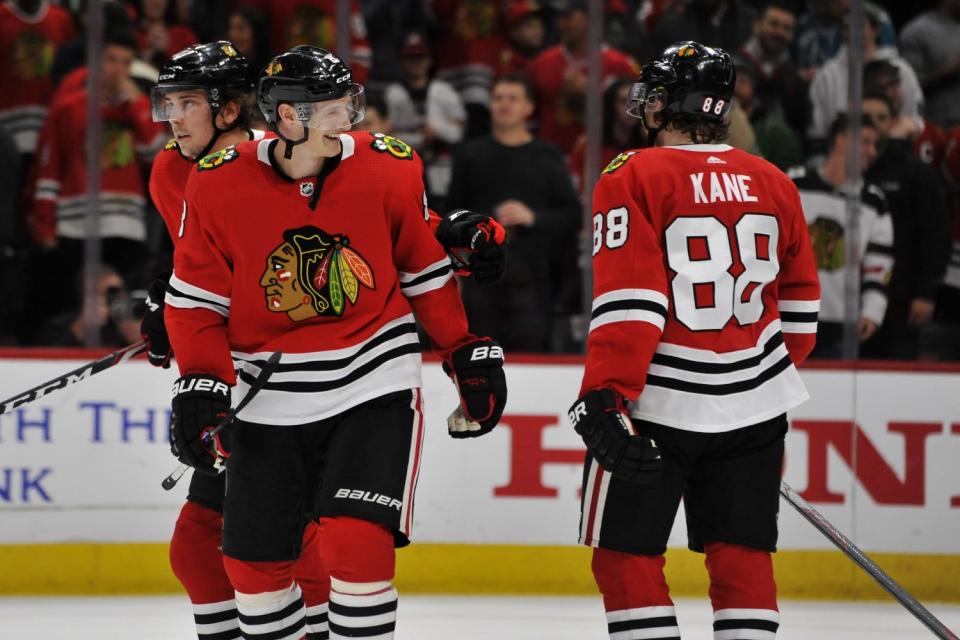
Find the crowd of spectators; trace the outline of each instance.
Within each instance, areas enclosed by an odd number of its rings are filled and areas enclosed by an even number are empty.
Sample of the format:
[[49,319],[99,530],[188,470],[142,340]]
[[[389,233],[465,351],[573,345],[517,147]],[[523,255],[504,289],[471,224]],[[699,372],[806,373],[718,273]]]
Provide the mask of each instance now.
[[[104,264],[102,335],[106,343],[126,342],[138,295],[153,276],[169,268],[171,247],[145,188],[152,158],[170,134],[151,120],[148,94],[160,66],[185,45],[228,38],[258,72],[273,54],[301,43],[332,49],[349,56],[356,80],[366,86],[368,110],[362,128],[397,135],[421,153],[431,205],[441,213],[464,206],[495,216],[506,227],[510,244],[506,279],[491,290],[463,280],[462,291],[475,331],[492,336],[513,352],[580,351],[584,335],[579,246],[585,157],[585,107],[589,91],[603,92],[601,167],[622,151],[646,144],[637,120],[625,115],[623,106],[641,61],[674,41],[692,39],[734,53],[738,81],[728,143],[762,156],[793,176],[799,188],[825,290],[820,356],[836,357],[844,294],[846,170],[850,0],[605,0],[602,87],[587,86],[588,4],[585,0],[350,0],[349,42],[337,43],[336,0],[115,0],[104,2],[104,36],[101,62],[101,232]],[[866,357],[909,359],[960,359],[960,17],[960,0],[928,0],[887,10],[865,1],[863,126],[858,144],[863,162],[860,351]],[[78,4],[45,0],[7,0],[0,5],[0,165],[0,345],[77,344],[83,334],[79,280],[86,233],[86,27]]]

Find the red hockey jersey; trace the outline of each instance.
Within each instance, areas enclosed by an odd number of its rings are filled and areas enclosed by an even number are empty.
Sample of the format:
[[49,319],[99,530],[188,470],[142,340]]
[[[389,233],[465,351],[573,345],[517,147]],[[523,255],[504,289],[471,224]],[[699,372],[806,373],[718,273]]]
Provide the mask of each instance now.
[[184,232],[178,244],[166,300],[166,321],[181,373],[209,373],[234,384],[234,365],[239,368],[238,392],[242,395],[269,353],[280,349],[284,354],[276,374],[241,414],[245,420],[263,424],[294,425],[324,419],[386,392],[420,387],[420,349],[412,310],[443,355],[471,339],[449,260],[429,227],[420,160],[407,144],[386,135],[358,132],[341,135],[342,155],[328,160],[320,176],[294,180],[285,176],[273,158],[277,139],[246,142],[205,157],[187,182]]
[[754,424],[783,413],[808,397],[793,363],[804,359],[814,345],[819,298],[817,271],[797,190],[786,176],[771,163],[727,145],[690,145],[639,150],[622,153],[604,170],[594,193],[593,241],[594,291],[583,391],[608,385],[631,400],[631,416],[690,431],[718,432]]
[[[241,0],[240,6],[255,6],[268,18],[272,48],[276,52],[285,51],[297,45],[308,45],[320,47],[332,51],[343,51],[346,45],[336,43],[336,14],[339,4],[338,0]],[[349,18],[351,66],[353,81],[362,84],[366,82],[372,62],[372,51],[368,37],[366,25],[359,0],[352,0]]]
[[[174,246],[182,235],[185,212],[184,196],[189,175],[196,167],[196,161],[186,157],[182,154],[175,139],[171,139],[155,157],[151,170],[149,182],[149,190],[152,201],[163,219]],[[267,135],[264,131],[252,130],[250,140],[261,140]]]
[[[71,238],[86,237],[85,218],[87,209],[86,176],[86,91],[76,91],[54,104],[44,128],[38,155],[38,170],[31,224],[34,237],[51,239],[55,235]],[[102,196],[101,203],[101,236],[118,237],[141,241],[145,239],[145,186],[137,156],[149,158],[162,143],[163,127],[152,121],[149,99],[141,95],[136,99],[102,108],[103,120],[100,159]]]
[[0,127],[10,132],[20,153],[33,153],[37,144],[37,136],[47,112],[48,105],[53,89],[51,75],[54,57],[57,48],[75,36],[76,32],[71,17],[66,10],[43,1],[35,14],[31,16],[20,11],[13,2],[0,3],[0,42],[6,58],[0,67]]

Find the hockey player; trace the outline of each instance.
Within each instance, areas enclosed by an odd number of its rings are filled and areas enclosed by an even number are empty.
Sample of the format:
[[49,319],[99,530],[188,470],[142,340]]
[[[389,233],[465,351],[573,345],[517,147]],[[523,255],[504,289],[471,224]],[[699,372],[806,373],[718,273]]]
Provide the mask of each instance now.
[[[170,123],[174,137],[156,157],[150,176],[150,194],[176,246],[181,235],[184,194],[188,176],[208,153],[216,152],[243,141],[264,138],[264,132],[250,129],[250,112],[253,90],[247,62],[226,40],[188,47],[179,52],[162,68],[151,98],[154,121]],[[199,472],[192,475],[186,503],[181,510],[170,545],[171,567],[192,601],[199,638],[240,638],[240,630],[233,590],[224,568],[220,549],[225,476]],[[297,582],[302,588],[309,616],[305,631],[309,640],[321,640],[327,637],[326,618],[329,580],[318,558],[311,564],[306,558],[297,565]],[[167,282],[165,278],[155,280],[149,291],[148,306],[140,330],[149,341],[148,360],[156,366],[169,367],[170,348],[163,322],[163,303]],[[307,535],[316,535],[315,528],[309,528]]]
[[[494,341],[469,335],[450,260],[428,226],[420,160],[406,144],[389,136],[346,131],[363,116],[362,87],[353,83],[350,70],[332,53],[313,47],[297,47],[272,59],[259,83],[258,103],[279,138],[246,142],[206,157],[188,182],[182,232],[166,297],[166,320],[182,376],[173,389],[172,446],[182,460],[207,471],[225,457],[229,487],[224,504],[223,553],[235,594],[244,637],[301,638],[305,621],[302,597],[293,575],[296,558],[321,558],[331,578],[329,618],[330,639],[359,636],[393,637],[397,596],[393,588],[394,546],[408,544],[423,434],[419,346],[412,312],[431,337],[462,397],[448,424],[453,438],[486,434],[498,423],[506,398],[502,351]],[[229,407],[233,384],[241,397],[271,351],[284,352],[277,371],[235,421],[210,441],[200,435]],[[306,522],[317,521],[317,536],[303,537]]]
[[716,637],[773,638],[779,622],[771,559],[777,540],[778,491],[787,421],[784,413],[808,397],[795,367],[813,348],[819,299],[817,273],[796,188],[774,165],[722,143],[736,79],[729,54],[694,42],[673,44],[643,68],[630,96],[629,111],[644,123],[652,148],[624,152],[605,169],[595,189],[593,228],[594,297],[581,397],[570,410],[570,419],[587,446],[580,541],[594,548],[592,570],[604,600],[610,638],[680,638],[676,617],[663,572],[666,544],[681,498],[684,502],[690,549],[706,553]]

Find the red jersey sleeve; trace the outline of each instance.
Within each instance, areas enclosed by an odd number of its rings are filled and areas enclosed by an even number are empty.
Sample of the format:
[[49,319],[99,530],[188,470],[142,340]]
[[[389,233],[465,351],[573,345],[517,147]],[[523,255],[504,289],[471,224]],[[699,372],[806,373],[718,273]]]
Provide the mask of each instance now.
[[62,123],[64,112],[62,108],[54,106],[50,111],[40,131],[35,163],[36,177],[30,222],[30,232],[34,240],[41,242],[53,242],[56,237],[56,209],[61,189],[63,156],[62,145],[73,139]]
[[417,318],[433,342],[436,351],[443,357],[475,337],[469,333],[466,315],[453,274],[453,267],[449,257],[435,237],[431,212],[427,207],[422,178],[422,166],[419,158],[414,156],[415,168],[395,176],[407,182],[388,194],[388,202],[393,238],[393,259],[399,275],[400,289],[411,305]]
[[174,255],[174,272],[170,279],[165,300],[165,321],[181,375],[200,373],[214,375],[232,385],[236,383],[227,330],[230,307],[232,272],[228,258],[215,239],[227,237],[217,226],[216,211],[205,204],[201,196],[203,176],[195,170],[187,182],[185,216],[183,222],[183,232]]
[[780,316],[784,341],[794,363],[801,364],[815,347],[818,315],[820,304],[820,285],[808,229],[797,189],[793,184],[784,182],[784,188],[787,193],[783,228],[787,236],[779,256],[780,272],[778,291],[778,311]]
[[644,387],[648,367],[660,338],[668,312],[667,286],[663,257],[656,232],[639,190],[643,185],[630,184],[637,174],[630,165],[620,167],[602,175],[594,191],[593,208],[593,247],[594,295],[589,329],[587,358],[581,393],[600,387],[610,387],[629,399],[636,399]]

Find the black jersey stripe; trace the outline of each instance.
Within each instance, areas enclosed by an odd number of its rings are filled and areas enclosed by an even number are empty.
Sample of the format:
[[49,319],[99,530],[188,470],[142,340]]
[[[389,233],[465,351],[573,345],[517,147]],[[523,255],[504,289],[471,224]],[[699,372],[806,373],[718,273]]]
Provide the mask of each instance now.
[[236,608],[231,608],[218,612],[201,614],[195,613],[194,617],[196,624],[214,624],[237,618],[238,613]]
[[659,303],[653,301],[642,299],[628,299],[624,300],[618,300],[604,303],[594,309],[591,314],[591,321],[606,313],[624,310],[643,310],[652,312],[667,318],[667,310],[665,306]]
[[714,631],[742,629],[753,629],[774,632],[778,631],[779,623],[770,620],[752,619],[747,618],[745,619],[730,619],[714,621],[713,626]]
[[239,628],[235,628],[224,631],[212,633],[203,633],[198,631],[198,640],[242,640],[242,634]]
[[728,395],[754,390],[792,365],[792,361],[789,355],[786,355],[773,365],[763,371],[754,378],[735,382],[716,384],[696,383],[663,376],[647,374],[647,385],[703,395],[719,396]]
[[894,256],[894,250],[892,245],[883,245],[871,242],[866,245],[865,253],[871,253],[884,255],[892,257]]
[[864,281],[861,286],[861,292],[874,291],[881,293],[885,296],[887,292],[887,287],[883,283],[874,281]]
[[391,633],[395,630],[396,623],[394,622],[374,626],[364,627],[347,627],[331,622],[330,625],[330,634],[337,634],[342,637],[361,638],[369,638]]
[[282,609],[277,611],[256,615],[245,614],[240,610],[239,617],[241,623],[251,626],[267,624],[281,621],[303,609],[304,605],[302,597],[291,602]]
[[391,601],[376,605],[364,606],[354,606],[341,604],[330,600],[329,607],[329,613],[349,617],[368,617],[385,614],[396,611],[398,607],[398,602],[396,598]]
[[168,284],[167,289],[167,294],[177,299],[177,297],[187,299],[217,307],[229,312],[229,306],[209,299],[196,296],[185,293],[179,290],[172,284]]
[[818,312],[807,312],[785,311],[780,311],[779,314],[782,322],[799,323],[816,323],[818,320]]
[[760,364],[764,358],[768,356],[784,343],[782,333],[778,331],[767,340],[759,354],[745,359],[727,363],[703,362],[661,353],[654,353],[651,363],[696,373],[717,374],[731,373],[751,368]]
[[403,289],[411,288],[436,278],[443,277],[452,271],[452,265],[448,263],[408,281],[400,283],[400,288]]
[[[644,629],[667,628],[676,627],[678,624],[675,616],[650,617],[649,618],[625,620],[608,623],[608,634],[626,631]],[[662,636],[665,638],[669,636]]]
[[[362,345],[356,353],[344,358],[325,360],[313,360],[306,362],[290,362],[286,363],[281,360],[276,369],[276,373],[283,373],[307,371],[311,372],[320,371],[332,371],[346,368],[362,355],[389,341],[408,334],[416,334],[416,325],[412,322],[401,324],[375,336]],[[249,359],[237,358],[237,360],[250,363],[261,369],[267,360],[262,358],[254,359]]]
[[244,640],[282,640],[295,634],[305,628],[305,620],[301,617],[293,624],[277,631],[260,633],[250,630],[245,631],[243,635]]
[[[277,391],[299,393],[317,393],[339,389],[361,378],[390,361],[407,355],[420,354],[420,347],[418,343],[402,345],[381,354],[360,366],[341,378],[324,381],[288,381],[280,382],[268,381],[263,388],[267,391]],[[253,384],[255,376],[241,369],[238,375],[246,384]]]

